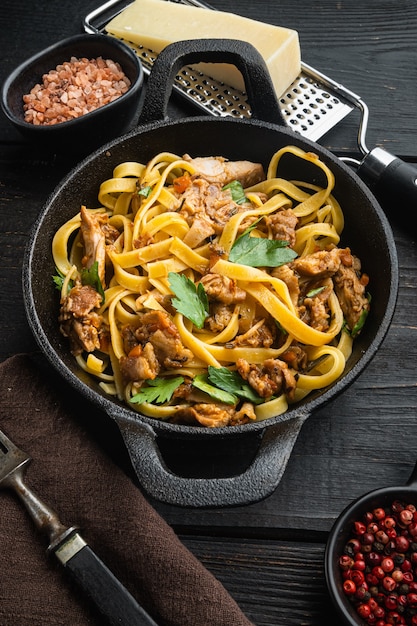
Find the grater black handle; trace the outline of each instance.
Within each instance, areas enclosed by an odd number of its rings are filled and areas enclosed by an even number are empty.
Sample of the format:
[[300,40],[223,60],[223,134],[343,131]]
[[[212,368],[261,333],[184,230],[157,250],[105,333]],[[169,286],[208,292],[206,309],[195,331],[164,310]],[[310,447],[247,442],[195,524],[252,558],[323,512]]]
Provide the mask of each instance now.
[[395,211],[398,205],[413,206],[417,206],[417,168],[410,164],[393,155],[381,148],[375,148],[365,156],[360,165],[357,172],[385,208]]

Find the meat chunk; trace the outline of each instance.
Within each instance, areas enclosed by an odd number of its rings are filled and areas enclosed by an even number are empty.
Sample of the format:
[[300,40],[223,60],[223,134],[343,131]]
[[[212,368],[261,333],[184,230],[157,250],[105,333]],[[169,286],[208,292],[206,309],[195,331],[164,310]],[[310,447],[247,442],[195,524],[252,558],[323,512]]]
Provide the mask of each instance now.
[[179,423],[198,424],[211,428],[228,426],[231,418],[234,413],[234,408],[228,405],[203,403],[202,403],[179,409],[175,416],[174,421]]
[[[299,274],[304,283],[303,292],[307,292],[313,288],[318,286],[324,287],[316,296],[309,298],[307,294],[299,308],[300,317],[307,323],[318,330],[326,331],[329,326],[329,312],[327,306],[327,302],[331,292],[334,289],[348,326],[352,332],[362,315],[369,311],[369,302],[366,296],[365,290],[369,280],[366,274],[361,274],[361,267],[359,259],[352,255],[349,248],[342,249],[334,248],[330,250],[322,250],[295,260],[291,264],[291,269]],[[314,282],[306,282],[308,278],[314,279]]]
[[209,300],[214,301],[218,301],[228,305],[229,304],[243,302],[246,297],[246,292],[238,287],[235,280],[223,275],[214,273],[210,273],[203,276],[200,281],[203,285],[207,294]]
[[162,368],[169,369],[179,368],[193,358],[192,352],[182,344],[178,330],[171,320],[168,314],[162,311],[151,311],[139,314],[140,324],[136,327],[127,324],[122,330],[122,336],[127,357],[122,357],[120,364],[126,377],[130,380],[137,381],[155,378]]
[[62,313],[67,313],[77,318],[81,319],[87,317],[94,309],[98,309],[101,305],[102,299],[101,295],[91,285],[82,285],[78,282],[70,291],[67,296],[63,301],[61,309]]
[[138,323],[133,329],[130,325],[123,329],[123,337],[126,329],[129,333],[132,329],[137,342],[138,343],[145,344],[157,330],[160,330],[168,335],[171,335],[172,337],[179,338],[179,334],[177,329],[171,320],[168,314],[162,311],[156,310],[138,314]]
[[183,242],[190,247],[194,248],[201,244],[210,237],[215,234],[215,231],[212,224],[210,220],[205,217],[200,217],[193,220],[189,230],[184,237]]
[[61,333],[70,339],[71,351],[74,355],[82,354],[82,351],[92,352],[96,349],[100,349],[101,344],[100,339],[100,332],[102,328],[103,321],[102,317],[98,312],[102,299],[99,293],[91,285],[82,285],[78,282],[70,291],[66,298],[62,300],[59,318]]
[[285,264],[280,266],[273,269],[271,273],[272,276],[281,280],[287,285],[291,300],[295,307],[297,306],[299,298],[300,292],[299,280],[293,268]]
[[215,302],[210,304],[210,315],[206,318],[205,323],[205,327],[209,328],[211,332],[221,332],[229,323],[231,319],[233,312],[233,307],[229,305],[226,305],[220,302]]
[[239,410],[229,405],[221,404],[203,403],[199,403],[189,407],[182,408],[176,413],[174,421],[181,423],[197,424],[210,428],[214,428],[244,424],[257,419],[253,407],[250,403],[244,403]]
[[267,325],[265,319],[259,320],[246,332],[237,336],[233,342],[233,347],[238,346],[244,346],[270,348],[274,342],[276,335],[276,329]]
[[249,423],[252,421],[256,421],[256,416],[255,412],[254,407],[250,402],[246,402],[242,404],[240,409],[236,411],[232,419],[232,425],[237,425]]
[[80,211],[81,219],[80,231],[84,246],[85,255],[83,258],[83,265],[89,269],[96,261],[98,264],[98,274],[103,287],[105,287],[106,249],[106,244],[114,243],[119,235],[118,231],[108,223],[108,217],[106,214],[94,213],[88,210],[83,206]]
[[293,399],[296,386],[296,380],[294,375],[288,367],[287,363],[278,359],[267,359],[262,366],[254,364],[249,364],[245,359],[238,359],[236,363],[238,372],[262,398],[267,398],[285,393],[289,399]]
[[164,368],[171,369],[179,368],[193,358],[193,355],[191,351],[183,346],[179,334],[174,336],[170,329],[169,331],[157,330],[154,332],[150,338],[150,342],[152,343],[155,353],[159,361]]
[[208,181],[202,178],[195,178],[182,195],[183,202],[179,213],[184,216],[191,228],[193,223],[197,219],[203,219],[210,224],[216,234],[220,234],[225,226],[232,216],[241,211],[242,207],[233,201],[230,190],[223,190],[220,184]]
[[120,364],[121,373],[125,380],[132,381],[153,380],[158,374],[160,370],[160,365],[155,355],[154,349],[151,343],[149,341],[143,348],[140,345],[136,346],[134,354],[130,353],[127,357],[121,357]]
[[354,261],[351,267],[341,266],[333,278],[335,287],[335,291],[338,298],[349,329],[353,331],[363,313],[367,313],[370,307],[365,291],[368,283],[368,279],[367,275],[360,276],[360,265],[358,259],[354,258]]
[[291,264],[292,269],[302,276],[309,277],[326,277],[331,276],[337,272],[342,262],[347,265],[352,263],[352,258],[349,249],[344,249],[334,248],[330,250],[321,250],[305,256],[295,259]]
[[[328,300],[333,290],[333,282],[331,278],[325,278],[318,286],[317,293],[315,293],[315,285],[307,284],[309,290],[298,310],[301,318],[313,328],[321,332],[326,332],[329,327],[330,314],[328,304]],[[309,296],[310,292],[316,294]]]
[[204,178],[208,181],[218,183],[223,186],[235,180],[239,181],[244,188],[254,185],[265,179],[265,173],[261,164],[248,161],[229,161],[222,157],[203,157],[191,158],[187,155],[184,155],[184,159],[189,160],[200,176]]
[[295,343],[294,343],[281,355],[281,359],[287,363],[291,368],[297,371],[303,371],[307,367],[308,361],[308,355],[303,347]]
[[266,216],[264,219],[267,226],[271,231],[274,239],[277,240],[288,241],[290,246],[294,245],[296,241],[296,227],[298,223],[298,218],[291,209],[287,209],[278,212],[270,216]]

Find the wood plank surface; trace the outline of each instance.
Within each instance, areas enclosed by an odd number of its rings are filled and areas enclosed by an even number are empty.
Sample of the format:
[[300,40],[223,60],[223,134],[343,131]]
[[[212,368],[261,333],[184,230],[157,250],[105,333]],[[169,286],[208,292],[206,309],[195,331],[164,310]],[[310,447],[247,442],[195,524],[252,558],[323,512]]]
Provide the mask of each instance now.
[[[393,228],[399,261],[400,279],[398,302],[391,327],[384,343],[369,366],[344,394],[313,414],[303,426],[284,475],[276,491],[265,500],[247,506],[194,510],[153,502],[156,509],[173,525],[186,545],[223,582],[256,626],[323,626],[339,624],[330,602],[323,575],[324,544],[335,518],[350,501],[369,490],[383,486],[406,484],[417,457],[417,247],[413,214],[415,206],[386,207]],[[417,165],[417,14],[415,0],[348,0],[258,1],[212,0],[213,7],[296,29],[299,33],[303,60],[361,96],[370,109],[367,139],[369,147],[381,146]],[[23,257],[32,226],[52,190],[78,161],[66,154],[45,154],[39,146],[28,145],[4,117],[0,114],[0,360],[19,352],[36,351],[37,347],[28,326],[22,298],[21,271]],[[99,5],[95,0],[39,3],[3,1],[0,7],[0,81],[25,58],[59,39],[82,31],[82,17]],[[359,116],[354,112],[319,141],[340,156],[358,156],[356,138]],[[170,104],[170,117],[194,115],[195,109],[175,96]],[[129,463],[119,435],[114,431],[103,445],[111,441],[122,466]],[[90,412],[92,427],[96,429],[99,417]]]

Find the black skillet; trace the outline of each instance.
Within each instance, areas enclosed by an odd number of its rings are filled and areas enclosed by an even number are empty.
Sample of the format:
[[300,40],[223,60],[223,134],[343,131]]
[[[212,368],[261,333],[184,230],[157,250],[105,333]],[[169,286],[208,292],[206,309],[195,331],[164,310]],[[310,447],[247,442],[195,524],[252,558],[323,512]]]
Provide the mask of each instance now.
[[[58,186],[48,200],[33,230],[24,262],[24,297],[29,323],[42,350],[51,363],[72,387],[98,406],[118,424],[140,483],[151,496],[174,505],[200,507],[248,504],[270,495],[279,483],[301,427],[314,410],[333,399],[356,379],[377,352],[388,330],[395,308],[398,284],[398,270],[396,250],[390,226],[376,199],[352,170],[326,149],[296,134],[285,126],[266,66],[257,51],[247,43],[227,40],[185,41],[170,45],[159,56],[153,67],[138,128],[99,149],[80,163]],[[58,329],[58,297],[51,278],[54,272],[51,250],[52,236],[61,224],[78,212],[80,205],[98,206],[97,194],[100,183],[112,175],[113,168],[122,161],[135,160],[145,162],[161,151],[198,156],[222,155],[232,160],[246,159],[267,164],[278,148],[291,144],[316,153],[331,167],[336,179],[334,194],[343,206],[346,224],[341,245],[347,245],[362,259],[363,269],[371,278],[372,308],[364,330],[356,341],[344,375],[326,390],[312,394],[284,414],[267,421],[221,429],[210,429],[166,423],[140,415],[102,393],[95,381],[79,369]],[[201,62],[226,62],[236,65],[243,75],[253,116],[250,120],[210,117],[194,117],[176,121],[167,119],[167,107],[174,77],[184,65]],[[288,158],[279,173],[283,176],[324,184],[319,171],[308,163]],[[175,463],[187,451],[194,450],[194,458],[180,460],[180,465],[187,468],[183,474],[170,470],[161,453]]]

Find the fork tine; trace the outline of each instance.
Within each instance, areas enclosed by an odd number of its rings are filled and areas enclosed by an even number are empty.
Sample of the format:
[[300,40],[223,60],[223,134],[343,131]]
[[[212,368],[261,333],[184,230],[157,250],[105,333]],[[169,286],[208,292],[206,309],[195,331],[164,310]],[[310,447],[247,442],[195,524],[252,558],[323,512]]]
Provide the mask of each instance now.
[[6,436],[4,432],[0,430],[0,488],[7,486],[5,483],[8,476],[23,464],[29,462],[32,458],[19,448]]

